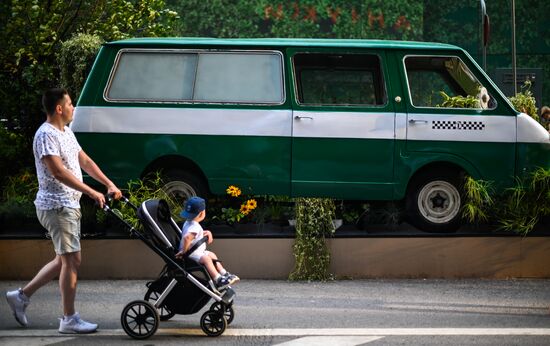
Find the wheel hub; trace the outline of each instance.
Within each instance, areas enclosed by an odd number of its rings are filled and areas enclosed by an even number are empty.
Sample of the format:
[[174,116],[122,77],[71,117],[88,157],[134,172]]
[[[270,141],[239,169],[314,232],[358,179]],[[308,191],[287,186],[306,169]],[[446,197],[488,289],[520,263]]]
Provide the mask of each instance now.
[[434,197],[430,198],[432,204],[432,208],[435,209],[442,209],[446,207],[447,206],[446,203],[447,199],[438,192]]
[[423,186],[418,195],[418,209],[421,215],[429,221],[438,224],[443,224],[451,221],[456,217],[460,210],[461,203],[460,194],[456,187],[449,182],[440,180],[441,181],[432,181]]

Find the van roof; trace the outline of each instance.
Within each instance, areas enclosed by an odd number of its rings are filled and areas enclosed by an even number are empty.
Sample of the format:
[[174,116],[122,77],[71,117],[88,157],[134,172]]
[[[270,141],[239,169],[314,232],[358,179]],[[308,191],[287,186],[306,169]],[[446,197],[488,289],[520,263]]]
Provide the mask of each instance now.
[[200,38],[193,37],[187,38],[173,38],[134,38],[110,42],[105,44],[109,46],[123,46],[128,47],[137,46],[141,47],[146,46],[157,46],[172,47],[192,45],[215,46],[239,46],[248,47],[253,46],[276,47],[336,47],[359,48],[411,49],[430,49],[455,50],[460,48],[456,46],[448,44],[428,42],[404,41],[360,39],[314,39],[272,38],[250,38],[240,39]]

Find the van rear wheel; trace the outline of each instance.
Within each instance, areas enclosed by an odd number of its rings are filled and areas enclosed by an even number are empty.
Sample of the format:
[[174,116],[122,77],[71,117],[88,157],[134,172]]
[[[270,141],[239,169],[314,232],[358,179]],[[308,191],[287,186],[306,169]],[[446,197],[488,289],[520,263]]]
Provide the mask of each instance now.
[[206,190],[205,185],[199,177],[187,171],[179,169],[173,169],[167,171],[162,174],[162,178],[164,183],[163,190],[179,205],[183,206],[184,202],[189,198],[195,196],[206,197]]
[[429,174],[420,177],[413,183],[407,197],[407,210],[411,224],[423,231],[434,233],[451,233],[456,231],[460,226],[461,217],[460,212],[462,207],[463,201],[461,194],[462,189],[458,175],[448,174]]

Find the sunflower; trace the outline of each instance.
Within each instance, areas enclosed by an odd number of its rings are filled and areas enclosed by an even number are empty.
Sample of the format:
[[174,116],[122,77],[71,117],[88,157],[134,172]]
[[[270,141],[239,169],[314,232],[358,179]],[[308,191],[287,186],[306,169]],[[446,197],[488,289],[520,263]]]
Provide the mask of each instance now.
[[247,208],[251,211],[255,209],[256,209],[257,205],[257,204],[256,200],[252,199],[248,200],[247,200],[246,204]]
[[228,195],[235,197],[237,197],[241,195],[241,190],[237,187],[232,185],[228,187],[226,191]]
[[240,213],[246,216],[247,215],[250,213],[251,209],[249,209],[247,204],[242,204],[240,208]]

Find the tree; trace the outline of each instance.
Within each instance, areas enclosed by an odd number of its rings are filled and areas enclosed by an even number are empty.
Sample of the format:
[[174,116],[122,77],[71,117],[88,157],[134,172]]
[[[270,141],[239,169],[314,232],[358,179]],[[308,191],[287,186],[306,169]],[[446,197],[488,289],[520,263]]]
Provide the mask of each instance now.
[[184,1],[178,0],[167,0],[167,5],[176,10],[180,15],[180,20],[176,21],[174,28],[178,36],[232,38],[260,37],[258,26],[257,4],[258,0],[188,0]]
[[[93,34],[106,41],[138,36],[164,36],[171,33],[171,24],[177,17],[177,13],[165,8],[165,0],[74,0],[70,1],[60,0],[10,0],[0,2],[0,89],[0,117],[2,124],[8,131],[23,135],[25,142],[21,149],[23,160],[16,163],[22,166],[29,165],[31,157],[29,149],[33,133],[44,119],[41,110],[40,97],[43,90],[59,85],[59,70],[56,64],[56,55],[62,43],[78,33]],[[0,160],[4,159],[0,151]]]

